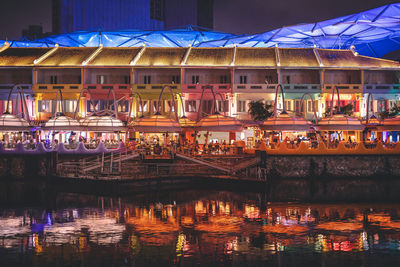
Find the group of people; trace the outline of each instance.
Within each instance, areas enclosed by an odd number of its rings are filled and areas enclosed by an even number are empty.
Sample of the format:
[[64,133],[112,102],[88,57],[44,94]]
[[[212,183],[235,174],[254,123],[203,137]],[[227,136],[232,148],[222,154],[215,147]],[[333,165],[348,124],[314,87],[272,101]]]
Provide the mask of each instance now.
[[214,140],[208,143],[200,144],[197,140],[191,142],[186,139],[181,140],[171,140],[167,142],[169,143],[160,144],[160,142],[151,142],[143,140],[134,140],[130,141],[127,145],[128,149],[135,150],[143,151],[146,155],[168,153],[176,154],[177,152],[187,154],[195,155],[202,154],[214,154],[216,155],[221,154],[225,154],[229,153],[231,146],[224,140],[221,142]]

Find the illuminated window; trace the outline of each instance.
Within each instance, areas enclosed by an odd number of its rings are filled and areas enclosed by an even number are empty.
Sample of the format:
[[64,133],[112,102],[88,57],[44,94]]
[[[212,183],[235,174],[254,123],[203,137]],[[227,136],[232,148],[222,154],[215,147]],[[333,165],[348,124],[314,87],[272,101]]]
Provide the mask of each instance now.
[[[4,106],[3,112],[9,112],[11,114],[13,113],[13,109],[12,100],[8,101],[6,99],[3,103],[3,108]],[[8,103],[8,111],[7,108],[7,101]]]
[[[143,100],[145,101],[142,101],[142,103],[138,102],[138,108],[139,112],[148,112],[148,106],[149,104],[147,100]],[[143,109],[142,111],[142,107],[143,105]]]
[[271,75],[266,75],[265,78],[265,82],[268,84],[273,84],[273,82],[274,84],[273,79]]
[[[152,104],[153,109],[152,110],[153,114],[157,112],[158,108],[158,101],[156,100],[154,101],[153,102],[153,106]],[[162,102],[160,102],[160,112],[162,108]]]
[[50,84],[57,84],[58,82],[58,77],[55,75],[51,75],[50,78]]
[[144,84],[151,84],[151,76],[150,75],[146,75],[142,78],[144,78]]
[[213,100],[203,100],[202,107],[202,112],[207,114],[211,114],[213,105]]
[[129,112],[129,101],[127,100],[123,101],[119,101],[118,104],[118,112]]
[[312,105],[313,105],[311,100],[308,100],[307,103],[307,112],[311,113],[312,111],[313,113],[313,109]]
[[188,112],[197,112],[196,101],[197,100],[187,100],[186,102],[185,111]]
[[171,100],[167,100],[165,104],[165,111],[166,113],[171,112],[175,112],[175,108],[172,101]]
[[98,108],[99,102],[100,101],[92,101],[88,100],[87,103],[87,112],[93,112]]
[[224,101],[220,100],[218,101],[217,102],[217,111],[221,113],[226,112],[228,112],[229,102],[225,100]]
[[292,109],[292,101],[290,100],[286,100],[285,102],[286,106],[286,110],[290,111],[294,111]]
[[105,76],[103,75],[97,75],[96,80],[97,80],[97,84],[105,84]]
[[224,84],[228,83],[228,79],[227,75],[221,75],[220,78],[220,84]]
[[199,76],[198,75],[194,75],[190,78],[192,78],[192,84],[198,84],[199,82]]
[[71,113],[75,112],[76,104],[77,101],[75,100],[64,100],[64,111],[70,113]]
[[178,75],[173,75],[171,80],[173,84],[179,84],[180,82],[180,76]]
[[52,107],[51,103],[52,104],[50,100],[38,100],[38,112],[52,112]]
[[240,112],[246,112],[246,101],[238,100],[237,103],[237,111]]

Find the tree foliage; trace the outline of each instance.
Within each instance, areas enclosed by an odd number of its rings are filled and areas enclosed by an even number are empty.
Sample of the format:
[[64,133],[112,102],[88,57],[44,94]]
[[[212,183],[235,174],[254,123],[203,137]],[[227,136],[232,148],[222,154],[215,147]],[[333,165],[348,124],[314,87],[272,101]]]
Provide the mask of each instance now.
[[249,113],[255,122],[256,121],[263,121],[272,116],[273,112],[273,106],[268,104],[266,104],[262,101],[260,100],[258,101],[251,101],[249,104]]
[[389,110],[385,110],[381,112],[380,113],[380,117],[383,119],[387,118],[394,117],[400,114],[400,107],[396,106],[394,107],[393,107]]
[[[340,107],[340,113],[338,106],[335,106],[333,112],[334,116],[336,114],[342,114],[348,116],[354,115],[353,114],[353,108],[354,108],[352,104],[347,104],[347,105]],[[330,115],[331,109],[329,106],[324,113],[325,117],[326,117]]]

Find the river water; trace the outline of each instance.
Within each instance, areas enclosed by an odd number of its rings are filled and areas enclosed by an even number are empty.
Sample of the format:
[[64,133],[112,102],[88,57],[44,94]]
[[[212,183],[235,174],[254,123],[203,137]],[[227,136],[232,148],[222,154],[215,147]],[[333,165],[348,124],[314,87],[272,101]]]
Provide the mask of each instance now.
[[284,203],[268,202],[262,194],[254,193],[189,190],[147,194],[125,197],[102,197],[70,193],[48,192],[35,199],[38,193],[33,192],[27,195],[15,196],[7,190],[8,197],[2,196],[0,203],[0,266],[7,266],[342,266],[400,266],[400,204],[350,204]]

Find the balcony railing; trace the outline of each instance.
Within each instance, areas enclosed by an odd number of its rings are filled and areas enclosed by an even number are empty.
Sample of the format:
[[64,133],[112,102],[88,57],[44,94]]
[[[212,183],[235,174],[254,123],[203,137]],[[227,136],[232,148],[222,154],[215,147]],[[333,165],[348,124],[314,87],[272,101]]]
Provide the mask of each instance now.
[[80,84],[34,84],[33,86],[33,90],[36,91],[41,91],[43,92],[55,90],[59,90],[71,92],[75,92],[79,93],[82,88],[82,85]]
[[113,90],[118,92],[119,91],[130,92],[130,84],[85,84],[84,87],[92,91],[92,90],[96,90],[96,92],[108,92],[108,90],[113,89]]
[[182,84],[183,91],[188,93],[195,92],[199,93],[200,92],[204,89],[202,88],[210,88],[212,87],[214,92],[225,93],[230,92],[231,88],[231,84],[184,84],[183,86]]
[[285,91],[302,92],[319,92],[321,89],[321,85],[319,84],[282,84],[283,88]]
[[400,84],[365,84],[364,87],[364,92],[366,93],[374,91],[376,92],[380,92],[395,91],[396,93],[400,92]]
[[325,93],[329,93],[333,91],[331,90],[336,87],[341,91],[350,93],[355,92],[362,93],[363,89],[363,88],[362,84],[324,84],[323,87],[323,91],[325,91]]
[[233,89],[234,87],[234,92],[255,92],[253,93],[260,92],[266,92],[266,91],[270,92],[274,92],[276,87],[276,84],[234,84]]
[[180,85],[178,84],[133,84],[133,90],[140,92],[143,91],[150,91],[163,90],[161,89],[165,86],[169,86],[172,90],[180,90]]

